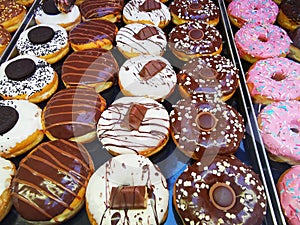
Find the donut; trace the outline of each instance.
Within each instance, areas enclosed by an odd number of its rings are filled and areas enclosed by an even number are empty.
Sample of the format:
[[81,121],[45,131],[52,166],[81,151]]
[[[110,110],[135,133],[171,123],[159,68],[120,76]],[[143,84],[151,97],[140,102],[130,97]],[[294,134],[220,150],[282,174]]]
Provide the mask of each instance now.
[[19,37],[16,43],[16,47],[20,55],[25,55],[23,54],[33,55],[46,60],[48,63],[53,64],[61,59],[69,52],[69,48],[68,37],[66,30],[62,27],[58,25],[42,24],[38,24],[27,29],[22,32]]
[[114,23],[116,22],[120,22],[121,20],[122,14],[122,10],[124,5],[124,1],[122,0],[104,0],[100,1],[90,0],[85,0],[80,6],[80,10],[82,14],[82,16],[84,20],[95,19],[100,19],[107,20]]
[[240,57],[248,62],[253,63],[260,59],[264,59],[274,57],[285,57],[289,52],[290,45],[291,41],[285,30],[275,25],[271,24],[255,25],[257,24],[246,24],[240,29],[236,32],[234,37],[235,43],[237,47]]
[[124,57],[129,58],[135,57],[141,55],[152,55],[161,56],[165,53],[167,44],[167,40],[163,30],[158,27],[149,24],[131,23],[133,24],[128,24],[123,27],[121,27],[116,36],[116,44],[118,49]]
[[71,11],[74,6],[76,0],[54,0],[54,2],[57,8],[60,12],[66,13],[71,12]]
[[1,0],[0,22],[1,27],[2,26],[11,33],[17,30],[18,28],[21,24],[26,15],[27,12],[26,7],[14,1],[10,0]]
[[5,99],[24,99],[34,103],[38,103],[43,101],[47,99],[57,90],[58,84],[58,76],[54,69],[43,59],[34,56],[26,55],[19,55],[1,64],[0,69],[0,96]]
[[102,112],[106,106],[106,102],[104,98],[94,91],[96,90],[89,88],[69,88],[67,89],[63,89],[53,95],[51,99],[47,103],[42,114],[42,124],[46,135],[50,140],[63,139],[84,143],[93,141],[96,137],[96,125]]
[[16,0],[16,2],[20,4],[25,6],[26,7],[30,7],[34,2],[34,0]]
[[130,154],[128,155],[122,155],[114,157],[109,160],[97,169],[89,181],[86,193],[86,210],[91,224],[95,225],[100,224],[159,224],[163,223],[167,215],[169,194],[166,179],[157,166],[148,159],[140,155]]
[[228,16],[233,25],[234,25],[240,28],[244,25],[248,23],[254,23],[258,25],[265,24],[263,23],[272,24],[276,21],[276,19],[279,10],[278,6],[274,1],[270,0],[263,0],[265,1],[257,0],[235,0],[231,2],[230,2],[227,8],[227,10]]
[[113,42],[114,44],[116,34],[118,30],[117,26],[113,23],[109,21],[103,20],[89,20],[80,23],[71,30],[69,34],[69,41],[71,46],[74,51],[96,48],[102,48],[110,51],[113,47]]
[[219,55],[212,56],[204,56],[200,58],[194,58],[188,61],[181,69],[177,75],[178,81],[178,87],[181,94],[184,98],[189,98],[195,93],[201,93],[207,95],[211,95],[214,97],[220,96],[223,101],[230,99],[235,92],[238,87],[239,81],[239,71],[234,65],[231,60],[223,56]]
[[9,212],[12,206],[11,193],[11,183],[16,170],[15,165],[10,161],[6,159],[0,157],[0,223]]
[[173,0],[175,1],[171,2],[169,7],[172,18],[172,22],[177,25],[193,20],[202,21],[211,25],[216,26],[219,22],[220,12],[218,6],[211,0]]
[[165,99],[172,94],[175,88],[177,81],[176,73],[173,68],[171,64],[164,58],[160,56],[145,55],[141,55],[127,60],[124,63],[120,68],[118,81],[121,92],[126,96],[141,96],[159,100]]
[[298,225],[300,222],[300,214],[299,210],[300,206],[299,198],[300,194],[299,195],[300,188],[299,190],[300,169],[300,165],[296,165],[285,171],[280,177],[277,183],[277,187],[278,193],[280,200],[281,206],[285,215],[288,224],[291,225]]
[[288,30],[294,30],[300,27],[300,2],[297,0],[282,0],[282,2],[279,7],[280,8],[278,16],[277,21],[282,27]]
[[63,61],[61,76],[63,82],[67,88],[72,87],[90,87],[95,88],[96,92],[100,92],[105,90],[111,87],[115,82],[119,69],[118,63],[114,57],[111,52],[103,49],[88,49],[85,50],[74,52],[68,56],[64,62]]
[[12,37],[10,33],[2,26],[0,24],[0,56],[1,56],[10,42]]
[[264,144],[269,153],[270,158],[275,161],[281,162],[285,162],[292,165],[300,163],[300,136],[299,132],[300,128],[299,114],[300,108],[300,102],[295,100],[286,101],[274,102],[266,106],[258,115],[258,123],[263,141]]
[[247,73],[247,80],[246,80],[249,92],[252,97],[256,103],[263,104],[268,104],[275,101],[280,101],[291,100],[295,99],[300,100],[300,92],[299,88],[300,82],[300,64],[293,61],[289,59],[280,57],[278,59],[277,57],[258,61],[252,65],[249,69]]
[[45,0],[41,3],[40,7],[37,8],[35,12],[35,20],[37,24],[43,24],[58,25],[64,28],[68,31],[69,31],[74,27],[81,22],[81,14],[79,10],[78,6],[76,6],[72,7],[70,11],[66,13],[62,12],[59,11],[55,4],[54,0]]
[[97,125],[97,134],[100,141],[104,148],[108,150],[112,155],[129,154],[138,154],[146,156],[149,156],[154,154],[161,150],[166,144],[169,138],[169,116],[164,106],[154,100],[143,97],[121,97],[112,103],[102,114]]
[[293,59],[299,62],[300,62],[300,27],[294,30],[289,32],[288,34],[292,41],[291,45],[290,46],[290,52],[288,56],[288,57]]
[[216,154],[227,155],[234,154],[237,150],[244,135],[244,124],[243,117],[231,106],[216,100],[206,100],[203,98],[195,95],[190,99],[184,99],[180,100],[175,104],[173,105],[173,109],[170,114],[171,132],[173,140],[176,145],[184,154],[193,159],[200,160],[205,155],[218,155]]
[[12,198],[14,207],[22,218],[32,223],[56,224],[61,223],[67,220],[77,213],[83,206],[85,202],[85,193],[88,181],[94,170],[93,162],[90,155],[83,145],[79,143],[63,140],[56,140],[42,143],[38,146],[24,158],[21,161],[12,182]]
[[126,3],[123,9],[123,20],[126,24],[135,23],[149,24],[160,27],[160,28],[164,28],[168,25],[171,20],[171,16],[168,7],[158,0],[131,0],[127,3]]
[[255,225],[261,225],[266,214],[266,197],[264,187],[257,174],[235,157],[216,156],[209,160],[205,158],[188,166],[179,176],[174,184],[173,197],[173,204],[181,219],[183,224],[232,224]]
[[199,21],[191,21],[186,23],[178,25],[172,29],[169,35],[169,39],[168,43],[171,50],[174,55],[181,60],[186,61],[192,58],[205,56],[212,55],[220,54],[222,50],[222,37],[220,33],[216,28],[212,26]]

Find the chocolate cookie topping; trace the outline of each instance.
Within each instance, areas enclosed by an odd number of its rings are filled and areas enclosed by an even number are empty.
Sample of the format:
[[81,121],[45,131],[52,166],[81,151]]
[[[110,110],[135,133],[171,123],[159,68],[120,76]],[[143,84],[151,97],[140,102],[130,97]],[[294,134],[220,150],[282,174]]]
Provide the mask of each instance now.
[[44,0],[43,2],[42,9],[46,14],[51,15],[56,15],[61,13],[56,6],[54,0]]
[[37,26],[37,27],[33,29],[28,32],[28,37],[30,41],[34,44],[43,44],[48,42],[51,41],[55,34],[54,30],[50,27],[46,26]]
[[2,135],[6,133],[14,127],[17,122],[19,118],[19,113],[18,115],[17,109],[16,111],[13,107],[7,106],[0,106],[0,135]]
[[7,65],[5,69],[5,73],[8,78],[12,80],[21,81],[26,79],[27,78],[32,76],[36,70],[36,66],[34,61],[28,58],[22,58],[24,59],[20,59],[13,61]]

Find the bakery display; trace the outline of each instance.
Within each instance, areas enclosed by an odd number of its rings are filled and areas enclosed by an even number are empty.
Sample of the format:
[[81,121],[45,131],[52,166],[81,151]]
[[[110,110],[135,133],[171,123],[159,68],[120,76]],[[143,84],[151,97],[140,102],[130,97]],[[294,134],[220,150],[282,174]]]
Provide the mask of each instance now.
[[26,220],[37,223],[43,223],[54,224],[61,223],[69,219],[73,216],[83,207],[85,200],[85,191],[89,180],[94,170],[92,159],[85,147],[81,144],[65,140],[57,140],[55,141],[45,142],[36,147],[31,153],[24,158],[20,163],[12,183],[12,197],[14,206],[19,214]]
[[162,224],[167,216],[169,196],[166,179],[157,166],[152,163],[149,159],[140,155],[130,154],[117,156],[112,158],[99,167],[92,176],[88,184],[86,194],[86,210],[91,224]]
[[125,61],[120,68],[118,79],[119,86],[122,93],[126,96],[141,96],[150,98],[158,100],[163,100],[170,96],[174,90],[177,83],[177,79],[176,74],[171,64],[164,58],[159,56],[145,55],[134,57]]
[[9,158],[15,157],[20,155],[32,149],[43,140],[44,134],[42,127],[42,123],[41,116],[42,112],[41,108],[34,104],[28,101],[24,100],[0,100],[0,111],[1,115],[0,120],[1,124],[0,133],[0,157]]
[[300,27],[300,2],[296,0],[282,0],[282,1],[279,7],[280,8],[278,16],[277,21],[282,27],[288,30],[294,30]]
[[58,84],[58,76],[55,70],[51,66],[51,65],[44,60],[35,56],[25,55],[20,55],[1,64],[0,69],[0,96],[5,99],[24,99],[34,103],[38,103],[43,101],[47,99],[57,90]]
[[247,84],[249,92],[256,103],[263,104],[268,104],[274,102],[289,100],[300,100],[300,91],[299,87],[300,83],[300,64],[296,62],[289,59],[280,57],[278,59],[277,57],[258,61],[251,66],[247,73]]

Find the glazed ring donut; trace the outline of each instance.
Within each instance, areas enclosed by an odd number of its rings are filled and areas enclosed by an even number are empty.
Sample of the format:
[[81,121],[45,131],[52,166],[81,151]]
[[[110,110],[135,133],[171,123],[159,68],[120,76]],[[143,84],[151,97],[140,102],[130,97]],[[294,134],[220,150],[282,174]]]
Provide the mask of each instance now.
[[207,95],[213,95],[213,97],[220,97],[224,101],[228,100],[235,92],[238,86],[239,82],[239,71],[230,60],[223,56],[219,55],[213,56],[208,56],[196,58],[192,59],[185,64],[177,75],[178,79],[178,87],[182,96],[186,98],[191,97],[195,93],[201,93]]
[[172,2],[171,2],[170,6],[169,6],[172,18],[172,22],[177,25],[193,20],[202,21],[211,25],[216,26],[219,22],[220,13],[219,9],[216,5],[212,0],[199,0],[195,1],[191,0],[176,0]]
[[254,23],[259,25],[265,23],[269,24],[273,24],[276,20],[276,18],[278,14],[279,9],[277,4],[271,0],[260,1],[256,0],[241,0],[237,1],[232,1],[228,6],[227,11],[230,21],[236,26],[240,28],[244,25],[248,23]]
[[286,58],[278,57],[280,58],[271,58],[257,61],[256,63],[251,66],[247,73],[247,84],[250,94],[253,98],[256,103],[263,104],[268,104],[275,101],[296,100],[300,100],[300,89],[299,91],[300,81],[299,77],[300,73],[300,64]]
[[269,153],[271,159],[275,161],[281,162],[285,162],[292,165],[300,163],[300,151],[299,147],[300,143],[300,124],[299,117],[300,105],[300,101],[293,100],[287,101],[275,102],[268,105],[259,113],[258,118],[258,122],[262,138],[265,146]]
[[138,154],[146,156],[149,156],[154,154],[161,150],[166,144],[169,138],[169,116],[164,106],[154,100],[143,97],[121,97],[110,105],[102,114],[98,122],[97,129],[98,138],[106,150],[107,149],[112,155],[127,154]]
[[284,28],[288,30],[294,30],[300,27],[300,2],[297,0],[283,0],[279,7],[280,7],[279,13],[278,15],[277,22]]
[[175,143],[180,150],[189,157],[197,160],[201,159],[204,155],[215,155],[219,154],[226,155],[234,154],[237,150],[244,135],[244,122],[242,117],[233,107],[222,102],[205,101],[205,100],[198,96],[193,96],[193,99],[183,99],[178,101],[173,107],[173,109],[170,114],[171,130],[172,137]]
[[29,102],[37,103],[41,102],[47,99],[57,90],[58,84],[58,76],[54,69],[43,59],[34,56],[26,55],[20,55],[3,63],[0,67],[0,96],[5,99],[25,99],[31,101]]
[[82,144],[65,140],[56,140],[42,143],[21,160],[16,174],[12,183],[12,198],[14,206],[19,215],[31,224],[59,224],[69,219],[77,213],[84,206],[85,200],[85,193],[88,182],[91,176],[94,171],[94,167],[92,159],[88,151]]
[[292,31],[291,31],[288,33],[290,38],[291,38],[292,42],[290,46],[290,52],[288,56],[288,57],[293,59],[299,62],[300,62],[300,27]]
[[35,13],[35,20],[37,24],[46,24],[57,25],[61,26],[67,30],[68,31],[69,31],[74,27],[81,22],[81,14],[79,10],[78,6],[76,6],[72,7],[71,11],[70,11],[66,13],[60,12],[57,8],[54,2],[54,0],[44,0],[41,4],[41,6],[37,8],[36,12]]
[[122,155],[114,157],[98,168],[92,176],[88,184],[86,194],[86,209],[91,225],[102,224],[159,224],[163,223],[167,216],[169,196],[166,179],[160,171],[158,167],[152,163],[149,159],[140,155],[131,154],[127,155]]
[[177,81],[176,73],[173,68],[171,64],[164,58],[159,56],[145,55],[140,55],[140,56],[129,59],[124,62],[120,69],[119,74],[119,79],[118,81],[121,92],[126,96],[141,96],[150,98],[158,100],[163,100],[172,94],[175,88]]
[[0,56],[1,56],[10,42],[12,37],[10,33],[2,26],[0,24]]
[[163,28],[167,26],[171,20],[171,16],[168,7],[158,0],[131,0],[124,6],[123,11],[123,20],[126,24],[135,23],[149,24]]
[[21,33],[16,43],[16,47],[19,53],[23,55],[26,54],[30,55],[34,55],[40,58],[45,59],[48,63],[52,64],[58,61],[64,57],[69,51],[68,35],[66,31],[63,27],[56,25],[40,24],[31,27]]
[[300,206],[299,200],[300,196],[299,182],[300,174],[300,165],[296,165],[285,171],[280,177],[277,183],[277,189],[280,199],[281,206],[285,215],[288,224],[291,225],[298,225],[300,222],[300,213],[298,210]]
[[217,156],[209,160],[205,158],[188,166],[185,170],[177,179],[174,185],[173,198],[173,202],[176,209],[184,225],[197,224],[232,224],[255,225],[261,225],[266,214],[266,197],[264,187],[261,182],[258,175],[251,170],[247,165],[243,164],[240,160],[233,156],[228,157],[222,156]]
[[178,25],[172,29],[169,35],[169,46],[174,55],[178,58],[184,61],[187,61],[192,58],[204,56],[220,54],[222,50],[222,37],[219,31],[214,27],[205,23],[197,21],[193,21]]
[[11,183],[16,171],[15,165],[10,161],[0,157],[0,175],[1,173],[0,180],[0,223],[9,212],[12,206],[11,193]]
[[240,57],[249,62],[252,63],[256,62],[257,60],[275,57],[285,57],[289,52],[290,45],[291,41],[289,37],[286,32],[281,28],[275,25],[271,24],[258,25],[254,24],[246,24],[240,29],[236,33],[234,37],[235,41]]
[[17,30],[18,28],[21,24],[26,15],[27,10],[26,10],[25,6],[22,5],[14,1],[10,0],[1,0],[0,22],[0,26],[1,25],[7,30],[11,33]]

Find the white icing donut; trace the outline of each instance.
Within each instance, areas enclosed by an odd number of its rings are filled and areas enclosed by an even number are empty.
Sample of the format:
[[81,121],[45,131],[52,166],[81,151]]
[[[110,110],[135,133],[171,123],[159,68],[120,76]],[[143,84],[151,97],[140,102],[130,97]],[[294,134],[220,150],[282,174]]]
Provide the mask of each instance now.
[[[131,155],[122,155],[114,157],[99,168],[92,176],[88,184],[86,194],[87,207],[88,213],[96,223],[91,223],[100,225],[109,224],[160,224],[164,221],[167,212],[169,195],[165,178],[157,166],[152,163],[149,159],[139,155],[129,154]],[[134,209],[118,210],[110,208],[110,195],[112,187],[125,186],[123,185],[136,186],[146,186],[152,194],[147,200],[147,205],[146,209]]]
[[[136,153],[148,156],[153,154],[160,150],[166,143],[169,137],[169,115],[165,108],[159,103],[152,99],[141,97],[122,97],[114,102],[102,113],[97,126],[98,137],[103,146],[114,155],[123,154],[132,154]],[[147,108],[146,113],[138,130],[130,130],[122,125],[130,108],[134,104],[139,104]]]
[[153,25],[158,26],[161,28],[165,28],[163,27],[167,26],[171,19],[171,16],[168,7],[162,3],[157,0],[153,0],[160,4],[160,9],[156,9],[148,11],[142,11],[140,10],[140,6],[146,2],[144,1],[153,1],[151,0],[131,0],[124,6],[123,11],[123,18],[126,24],[127,23],[136,23],[136,22],[152,24]]
[[[127,60],[121,67],[119,71],[119,84],[122,91],[124,95],[129,96],[142,96],[154,99],[164,99],[168,97],[173,91],[177,82],[177,78],[176,73],[171,65],[165,58],[158,56],[145,55],[141,55]],[[141,76],[141,72],[146,68],[145,65],[149,65],[150,62],[157,62],[165,65],[161,70],[154,73],[151,72],[158,66],[149,66],[148,73],[153,74],[153,76],[148,79]]]
[[[163,31],[158,27],[145,24],[136,23],[132,24],[129,24],[121,28],[118,32],[116,36],[116,40],[117,46],[121,53],[126,57],[142,55],[153,55],[162,56],[166,49],[167,41],[166,37]],[[150,36],[145,39],[140,39],[135,36],[140,33],[139,32],[147,29],[148,28],[150,32],[151,28],[155,33],[151,36]]]
[[[0,95],[6,98],[17,98],[28,99],[33,95],[37,93],[42,91],[45,87],[52,83],[56,79],[57,81],[57,75],[53,68],[43,59],[34,56],[26,55],[20,55],[10,60],[3,63],[0,67]],[[8,78],[5,72],[6,68],[10,63],[20,59],[29,59],[33,60],[36,65],[36,69],[33,75],[25,79],[20,81],[14,80]],[[45,93],[45,96],[41,96],[41,98],[45,97],[49,93]]]
[[11,149],[15,147],[18,144],[22,142],[32,135],[37,131],[42,131],[42,123],[41,116],[42,110],[36,105],[26,100],[0,100],[0,106],[9,106],[14,108],[19,114],[19,118],[17,122],[12,129],[0,136],[0,155],[4,155],[9,154]]

